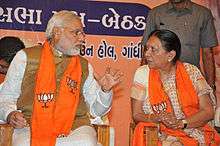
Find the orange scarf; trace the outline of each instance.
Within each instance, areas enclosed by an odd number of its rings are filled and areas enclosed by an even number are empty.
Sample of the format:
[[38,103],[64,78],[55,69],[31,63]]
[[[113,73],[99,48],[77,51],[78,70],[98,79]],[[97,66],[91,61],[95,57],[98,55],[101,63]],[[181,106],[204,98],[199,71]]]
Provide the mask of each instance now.
[[79,100],[80,89],[81,77],[82,71],[79,57],[72,57],[72,58],[64,73],[60,83],[59,96],[56,95],[56,73],[54,57],[50,46],[48,42],[45,42],[43,46],[41,55],[39,68],[36,77],[35,95],[34,100],[32,117],[31,128],[31,146],[55,146],[57,136],[62,135],[67,136],[71,129],[73,121],[74,121],[75,115]]
[[[186,117],[188,117],[198,112],[199,108],[199,100],[191,80],[185,69],[183,64],[179,61],[175,64],[177,65],[176,74],[176,82],[178,98],[183,111]],[[149,80],[149,90],[148,88],[149,93],[150,103],[154,112],[162,112],[159,110],[166,110],[166,112],[173,112],[172,109],[171,104],[168,97],[163,89],[161,80],[160,79],[159,71],[154,69],[150,69]],[[184,131],[180,130],[174,130],[167,128],[162,124],[160,124],[160,130],[168,134],[168,135],[172,135],[179,138],[184,145],[187,145],[194,146],[198,144],[196,140],[192,138],[189,138]],[[216,143],[219,143],[219,139],[220,140],[218,135],[212,128],[207,125],[206,124],[203,128],[203,129],[205,133],[206,143],[210,144],[211,141],[210,137],[214,136],[215,138]],[[140,122],[139,129],[144,128],[144,124]],[[137,142],[139,137],[135,135],[134,138]],[[141,145],[134,145],[137,146],[143,146]],[[139,140],[142,142],[143,144],[143,140]]]
[[5,75],[4,74],[0,74],[0,85],[3,81],[4,82]]
[[[144,127],[156,127],[158,126],[154,123],[146,122],[139,122],[136,126],[134,132],[132,143],[132,146],[146,146],[146,143],[147,139],[144,139],[147,137],[143,134],[145,133],[144,131]],[[158,145],[160,146],[160,144],[158,141]]]

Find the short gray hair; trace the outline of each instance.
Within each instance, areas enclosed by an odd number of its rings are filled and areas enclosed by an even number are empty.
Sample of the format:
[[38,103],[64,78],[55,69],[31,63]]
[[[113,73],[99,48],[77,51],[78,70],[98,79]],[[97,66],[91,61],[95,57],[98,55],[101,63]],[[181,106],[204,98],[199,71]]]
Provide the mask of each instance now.
[[66,10],[61,10],[63,11],[60,11],[56,13],[52,16],[48,22],[46,30],[46,36],[48,40],[52,38],[53,34],[52,32],[54,27],[64,27],[66,22],[68,22],[70,20],[75,19],[79,19],[80,21],[80,17],[75,14],[74,12]]

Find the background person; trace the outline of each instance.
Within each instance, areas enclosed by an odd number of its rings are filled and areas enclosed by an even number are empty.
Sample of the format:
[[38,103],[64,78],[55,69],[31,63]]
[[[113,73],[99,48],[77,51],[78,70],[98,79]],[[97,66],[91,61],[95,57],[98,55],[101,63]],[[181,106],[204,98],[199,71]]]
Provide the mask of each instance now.
[[0,82],[1,84],[4,80],[4,78],[7,72],[9,66],[12,60],[18,51],[24,48],[25,48],[25,46],[23,42],[17,37],[11,36],[6,36],[0,39]]

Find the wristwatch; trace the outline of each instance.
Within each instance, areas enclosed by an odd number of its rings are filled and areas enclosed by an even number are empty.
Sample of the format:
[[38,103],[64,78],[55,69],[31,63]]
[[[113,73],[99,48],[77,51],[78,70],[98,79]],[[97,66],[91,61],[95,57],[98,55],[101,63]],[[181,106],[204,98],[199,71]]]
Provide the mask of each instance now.
[[183,128],[181,129],[183,129],[187,128],[188,122],[184,119],[182,120],[183,124]]
[[215,83],[209,86],[214,90],[215,92],[216,90],[216,88]]

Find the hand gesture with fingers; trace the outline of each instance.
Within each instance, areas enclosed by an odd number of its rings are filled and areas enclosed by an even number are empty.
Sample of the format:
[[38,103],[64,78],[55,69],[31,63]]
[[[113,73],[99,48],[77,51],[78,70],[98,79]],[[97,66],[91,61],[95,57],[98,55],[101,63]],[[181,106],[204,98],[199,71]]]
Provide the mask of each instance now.
[[26,119],[24,117],[23,113],[22,113],[18,111],[15,111],[11,112],[8,116],[7,120],[9,124],[13,126],[15,128],[24,128],[27,124]]
[[94,75],[95,79],[96,79],[104,92],[108,92],[109,91],[116,85],[121,81],[121,78],[123,74],[118,70],[113,70],[112,68],[108,67],[107,67],[104,75],[100,77],[96,72]]

